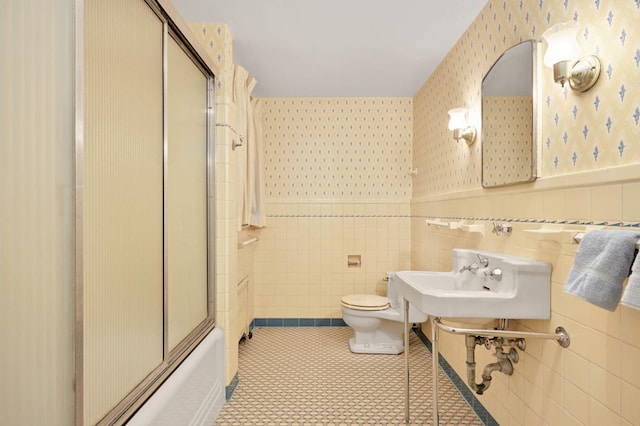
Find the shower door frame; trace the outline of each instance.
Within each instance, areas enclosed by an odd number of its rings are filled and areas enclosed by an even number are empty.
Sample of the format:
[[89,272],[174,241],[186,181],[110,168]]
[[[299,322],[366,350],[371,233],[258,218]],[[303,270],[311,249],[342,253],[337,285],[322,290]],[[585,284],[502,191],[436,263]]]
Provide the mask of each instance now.
[[[173,349],[169,351],[167,249],[165,222],[163,217],[163,272],[162,292],[163,334],[162,362],[101,419],[99,425],[121,424],[129,418],[215,327],[215,279],[216,275],[215,236],[215,173],[215,65],[168,0],[139,0],[145,2],[162,22],[162,39],[163,143],[163,216],[166,210],[167,160],[168,129],[167,98],[168,37],[172,37],[205,76],[207,81],[206,94],[206,212],[207,252],[206,256],[207,282],[207,316]],[[83,243],[85,222],[83,217],[84,195],[84,126],[85,112],[84,101],[85,91],[84,87],[85,29],[84,8],[85,0],[75,0],[76,11],[75,26],[76,37],[75,50],[76,65],[75,70],[75,223],[76,261],[75,286],[75,409],[76,425],[84,425],[84,331],[84,248]]]

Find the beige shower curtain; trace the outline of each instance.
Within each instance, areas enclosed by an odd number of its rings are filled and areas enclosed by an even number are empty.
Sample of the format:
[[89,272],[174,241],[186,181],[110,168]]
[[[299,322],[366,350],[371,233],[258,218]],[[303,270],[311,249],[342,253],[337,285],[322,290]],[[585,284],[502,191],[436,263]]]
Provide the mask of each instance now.
[[263,227],[267,224],[263,206],[264,200],[262,161],[263,156],[262,129],[260,122],[260,116],[255,112],[257,101],[252,99],[250,95],[257,82],[254,78],[249,76],[248,71],[239,65],[235,65],[234,74],[234,101],[237,113],[238,131],[245,143],[240,147],[236,148],[236,154],[238,158],[237,177],[238,203],[237,207],[238,217],[238,231],[245,225]]
[[266,215],[264,209],[264,166],[263,132],[261,120],[262,116],[262,103],[258,99],[252,98],[250,104],[249,124],[250,128],[249,135],[254,141],[248,145],[247,188],[248,198],[247,209],[249,213],[249,223],[251,226],[262,227],[266,226]]

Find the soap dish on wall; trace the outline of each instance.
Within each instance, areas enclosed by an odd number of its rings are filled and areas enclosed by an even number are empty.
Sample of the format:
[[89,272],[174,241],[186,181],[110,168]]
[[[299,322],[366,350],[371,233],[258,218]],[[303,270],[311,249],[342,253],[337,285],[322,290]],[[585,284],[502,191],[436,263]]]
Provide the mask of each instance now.
[[483,223],[474,223],[472,224],[461,224],[459,229],[463,232],[468,233],[475,234],[479,234],[483,236],[485,235],[485,224]]
[[441,221],[440,218],[435,218],[437,219],[426,219],[426,221],[425,222],[427,226],[445,227],[449,228],[450,227],[450,223],[448,222]]
[[426,226],[433,226],[445,228],[452,230],[458,230],[462,232],[469,233],[476,233],[481,234],[483,237],[485,233],[485,223],[469,223],[465,220],[459,221],[443,221],[439,218],[434,219],[426,219]]
[[525,235],[530,238],[541,241],[552,241],[560,243],[575,243],[575,236],[582,230],[568,230],[560,228],[544,227],[536,229],[528,229],[524,230]]

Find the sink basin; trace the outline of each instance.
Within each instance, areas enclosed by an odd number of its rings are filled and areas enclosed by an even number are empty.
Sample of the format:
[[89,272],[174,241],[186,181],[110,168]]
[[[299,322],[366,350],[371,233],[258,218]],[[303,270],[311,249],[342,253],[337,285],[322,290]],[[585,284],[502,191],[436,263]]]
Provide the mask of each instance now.
[[453,249],[453,270],[448,272],[410,271],[400,271],[395,274],[398,292],[415,307],[426,314],[456,321],[471,322],[466,319],[489,319],[501,318],[508,319],[550,319],[551,264],[531,259],[486,251],[463,249]]

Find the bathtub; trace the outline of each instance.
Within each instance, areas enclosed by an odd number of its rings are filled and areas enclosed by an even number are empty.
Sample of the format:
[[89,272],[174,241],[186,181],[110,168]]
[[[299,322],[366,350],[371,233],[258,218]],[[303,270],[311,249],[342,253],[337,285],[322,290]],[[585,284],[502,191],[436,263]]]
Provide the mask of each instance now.
[[225,366],[224,335],[220,328],[215,328],[192,352],[161,386],[126,424],[130,426],[138,426],[149,425],[158,426],[205,425],[209,426],[213,425],[225,402]]

